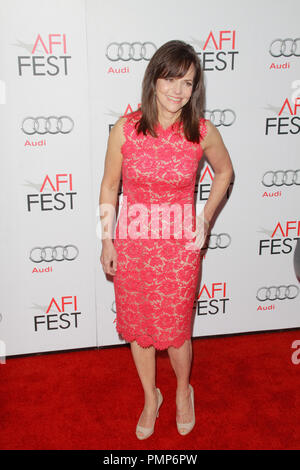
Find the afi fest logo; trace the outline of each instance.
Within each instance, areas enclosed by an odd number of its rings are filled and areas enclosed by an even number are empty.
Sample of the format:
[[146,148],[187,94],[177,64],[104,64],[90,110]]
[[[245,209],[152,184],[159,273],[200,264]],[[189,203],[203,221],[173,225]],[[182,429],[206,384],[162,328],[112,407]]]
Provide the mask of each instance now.
[[227,282],[220,282],[218,283],[213,283],[210,285],[204,284],[199,293],[197,300],[197,315],[209,315],[224,314],[228,313],[226,310],[228,306],[227,303],[230,299],[227,295]]
[[[198,195],[197,200],[200,203],[208,200],[211,188],[214,178],[214,173],[210,166],[206,163],[203,168],[200,179],[199,178],[199,183],[195,182],[195,191]],[[226,199],[229,199],[232,190],[233,182],[230,182],[225,195]]]
[[20,41],[14,45],[21,48],[23,48],[31,55],[20,55],[17,57],[18,63],[18,75],[21,76],[29,75],[36,76],[45,76],[50,77],[59,75],[63,75],[67,76],[69,73],[69,62],[72,55],[68,55],[67,40],[66,34],[54,34],[42,35],[38,34],[33,44],[27,43]]
[[38,210],[42,212],[56,210],[60,211],[69,209],[73,211],[75,197],[77,193],[73,191],[73,185],[72,174],[56,174],[52,178],[48,175],[46,175],[41,185],[28,182],[27,185],[32,186],[38,190],[38,192],[31,193],[26,195],[27,212],[37,211]]
[[259,240],[259,246],[258,253],[259,255],[266,254],[274,255],[283,254],[289,254],[295,248],[298,241],[300,237],[300,220],[293,220],[295,221],[278,222],[273,230],[274,231],[263,230],[263,232],[271,234],[269,239],[263,239]]
[[[133,112],[139,108],[140,108],[141,104],[142,103],[138,103],[136,107],[134,108],[129,104],[127,105],[124,113],[118,113],[112,110],[109,110],[108,115],[113,116],[116,120],[120,118],[121,116],[125,116]],[[110,123],[108,126],[110,132],[112,128],[115,125]]]
[[300,130],[300,96],[295,96],[290,99],[286,97],[278,112],[278,110],[274,107],[269,105],[267,109],[271,110],[277,114],[276,117],[272,117],[266,118],[265,129],[265,135],[295,135],[299,134]]
[[197,53],[200,57],[201,63],[204,71],[214,71],[235,70],[236,62],[236,56],[240,53],[236,48],[236,30],[221,30],[219,31],[210,31],[207,37],[203,40],[192,39],[191,43],[196,45],[194,47]]
[[[41,330],[45,331],[65,329],[74,328],[78,328],[78,318],[83,312],[78,311],[77,302],[77,295],[73,296],[64,296],[59,299],[52,298],[44,314],[42,315],[34,315],[34,331],[37,332]],[[70,309],[72,312],[66,312],[66,308]]]

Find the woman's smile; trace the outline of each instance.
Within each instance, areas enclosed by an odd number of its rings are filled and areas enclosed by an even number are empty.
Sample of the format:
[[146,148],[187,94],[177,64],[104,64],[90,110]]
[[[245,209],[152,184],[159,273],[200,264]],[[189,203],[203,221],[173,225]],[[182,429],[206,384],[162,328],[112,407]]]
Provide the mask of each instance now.
[[177,102],[181,101],[181,98],[175,98],[168,95],[166,96],[172,101]]

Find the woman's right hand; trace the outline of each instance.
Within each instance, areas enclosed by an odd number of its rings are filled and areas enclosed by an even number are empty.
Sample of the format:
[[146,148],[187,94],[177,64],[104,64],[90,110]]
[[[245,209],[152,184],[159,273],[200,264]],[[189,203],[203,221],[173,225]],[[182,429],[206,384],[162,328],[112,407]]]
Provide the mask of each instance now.
[[102,266],[104,272],[111,275],[115,275],[116,274],[117,266],[117,253],[113,243],[112,240],[102,240],[102,250],[101,254],[100,259]]

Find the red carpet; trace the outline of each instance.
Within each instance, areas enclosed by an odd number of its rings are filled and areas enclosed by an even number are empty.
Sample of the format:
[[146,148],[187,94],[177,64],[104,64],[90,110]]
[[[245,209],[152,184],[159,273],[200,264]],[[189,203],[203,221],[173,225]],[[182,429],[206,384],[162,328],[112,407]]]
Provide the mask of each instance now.
[[194,354],[191,379],[195,392],[196,426],[188,436],[180,436],[177,432],[175,421],[175,391],[176,381],[166,351],[157,353],[157,386],[161,389],[164,399],[153,435],[145,441],[139,441],[135,436],[135,427],[143,406],[143,393],[128,345],[119,347],[11,358],[4,364],[0,364],[1,383],[0,400],[1,405],[0,418],[1,427],[0,449],[150,449],[182,450],[186,449],[300,449],[300,366],[292,363],[292,342],[300,339],[300,330],[289,331],[218,337],[193,340]]

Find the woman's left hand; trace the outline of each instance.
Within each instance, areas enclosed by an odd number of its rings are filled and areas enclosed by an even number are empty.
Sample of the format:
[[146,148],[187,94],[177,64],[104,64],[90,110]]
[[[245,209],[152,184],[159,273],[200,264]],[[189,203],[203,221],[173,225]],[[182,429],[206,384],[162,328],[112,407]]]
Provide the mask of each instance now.
[[200,250],[204,244],[209,228],[209,222],[205,217],[203,212],[197,216],[196,217],[196,222],[195,239],[193,242],[189,242],[185,245],[186,249],[193,250]]

